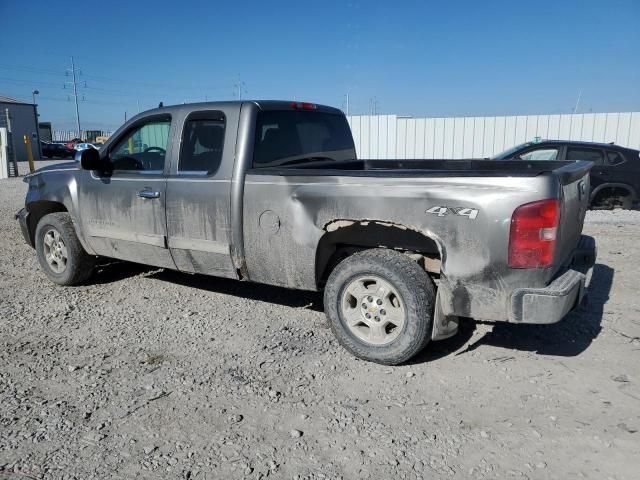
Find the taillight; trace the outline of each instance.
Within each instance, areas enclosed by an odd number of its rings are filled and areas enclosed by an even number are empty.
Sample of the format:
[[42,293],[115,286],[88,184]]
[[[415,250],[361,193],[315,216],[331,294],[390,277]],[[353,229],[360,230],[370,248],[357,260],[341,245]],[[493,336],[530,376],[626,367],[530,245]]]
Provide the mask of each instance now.
[[541,268],[550,266],[553,262],[560,214],[560,205],[558,199],[549,199],[521,205],[514,211],[511,221],[508,258],[509,268]]
[[306,102],[296,102],[294,101],[290,103],[291,107],[295,109],[310,110],[315,110],[317,109],[317,105],[312,103]]

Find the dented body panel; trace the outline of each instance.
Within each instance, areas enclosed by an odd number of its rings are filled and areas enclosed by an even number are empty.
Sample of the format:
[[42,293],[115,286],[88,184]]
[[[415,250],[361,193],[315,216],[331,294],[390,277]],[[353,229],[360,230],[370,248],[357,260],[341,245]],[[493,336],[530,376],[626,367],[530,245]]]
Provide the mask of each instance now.
[[[581,233],[587,201],[589,164],[585,162],[539,162],[532,166],[518,162],[380,161],[355,160],[312,168],[302,166],[253,168],[256,116],[262,110],[291,108],[289,102],[221,102],[168,107],[141,114],[122,127],[100,151],[108,157],[111,147],[129,130],[150,116],[169,115],[171,123],[164,170],[151,175],[103,173],[81,170],[76,162],[57,168],[42,169],[28,177],[30,186],[25,209],[34,213],[39,202],[57,202],[69,212],[85,249],[90,253],[174,269],[309,290],[321,289],[326,275],[341,253],[360,248],[382,247],[403,250],[438,278],[438,304],[444,316],[465,316],[485,320],[520,321],[514,314],[513,293],[525,289],[544,289],[568,269]],[[512,213],[519,206],[536,200],[560,198],[562,207],[558,246],[553,267],[541,269],[509,269],[507,256]],[[183,175],[177,170],[186,121],[193,112],[211,111],[223,114],[226,122],[222,163],[216,173],[206,176]],[[147,188],[159,194],[153,201],[136,195]],[[324,106],[317,109],[337,115],[341,112]]]

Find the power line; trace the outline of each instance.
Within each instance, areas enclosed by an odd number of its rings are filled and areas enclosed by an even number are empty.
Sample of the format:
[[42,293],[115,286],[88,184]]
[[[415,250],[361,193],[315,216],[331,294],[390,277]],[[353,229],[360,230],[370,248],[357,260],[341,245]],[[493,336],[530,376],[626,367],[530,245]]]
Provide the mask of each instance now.
[[4,77],[0,77],[0,81],[20,86],[26,85],[31,86],[35,85],[42,86],[55,87],[59,87],[59,83],[48,82],[44,81],[30,81],[19,79],[10,78]]
[[0,69],[7,70],[13,70],[26,72],[31,73],[35,73],[53,75],[60,75],[60,70],[47,69],[29,66],[24,66],[4,64],[0,64]]
[[[109,97],[115,95],[156,104],[159,98],[167,100],[167,93],[172,92],[170,96],[175,98],[175,103],[181,103],[185,97],[189,98],[213,97],[220,96],[215,93],[233,90],[236,97],[246,93],[246,84],[241,81],[235,83],[230,80],[228,84],[194,86],[160,83],[141,82],[128,79],[124,80],[110,77],[82,73],[82,78],[92,80],[93,85],[87,87],[86,82],[77,81],[78,85],[82,83],[84,87],[92,91],[95,95]],[[17,75],[24,74],[39,77],[45,75],[59,75],[61,71],[44,68],[0,63],[0,72],[12,72]],[[44,80],[34,80],[12,77],[12,78],[1,76],[0,82],[9,85],[36,87],[48,87],[53,88],[58,87],[59,84]],[[119,90],[118,86],[126,87]],[[84,100],[81,95],[78,100]]]

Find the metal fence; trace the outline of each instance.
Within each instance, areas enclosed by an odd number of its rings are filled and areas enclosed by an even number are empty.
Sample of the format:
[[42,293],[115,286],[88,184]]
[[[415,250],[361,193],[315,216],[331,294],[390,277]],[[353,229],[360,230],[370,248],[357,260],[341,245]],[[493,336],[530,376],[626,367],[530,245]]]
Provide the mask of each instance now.
[[[76,138],[86,138],[86,133],[88,132],[83,131],[78,135],[78,131],[68,130],[54,130],[52,133],[52,141],[57,142],[68,141],[72,140]],[[93,137],[98,136],[110,136],[113,132],[109,131],[91,131]],[[99,132],[99,135],[95,135],[98,133]]]
[[427,118],[410,118],[393,115],[353,116],[348,117],[359,158],[375,159],[390,158],[406,159],[411,158],[478,158],[489,157],[513,146],[537,138],[575,140],[613,143],[640,150],[640,112],[620,112],[616,113],[595,113],[515,116]]

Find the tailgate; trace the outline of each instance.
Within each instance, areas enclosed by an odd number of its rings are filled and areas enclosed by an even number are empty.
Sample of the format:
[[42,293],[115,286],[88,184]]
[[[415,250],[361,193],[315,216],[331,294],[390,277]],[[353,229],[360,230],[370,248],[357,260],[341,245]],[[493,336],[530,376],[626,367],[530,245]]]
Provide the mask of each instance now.
[[580,161],[565,166],[553,172],[558,175],[561,188],[561,210],[556,253],[556,264],[560,266],[567,265],[571,260],[572,254],[581,237],[585,215],[589,202],[590,185],[589,180],[589,171],[594,164],[590,162]]

